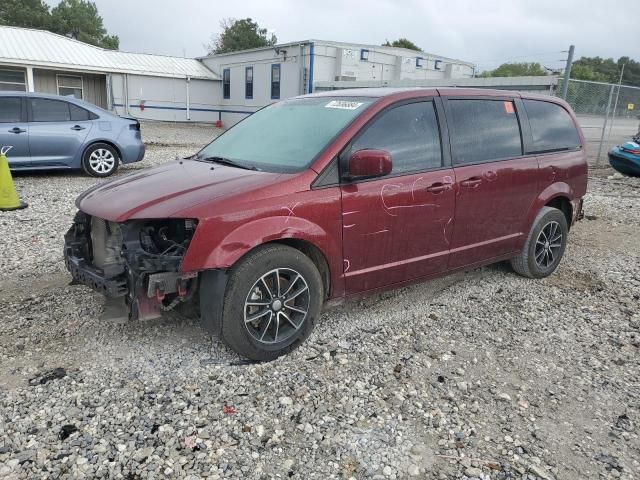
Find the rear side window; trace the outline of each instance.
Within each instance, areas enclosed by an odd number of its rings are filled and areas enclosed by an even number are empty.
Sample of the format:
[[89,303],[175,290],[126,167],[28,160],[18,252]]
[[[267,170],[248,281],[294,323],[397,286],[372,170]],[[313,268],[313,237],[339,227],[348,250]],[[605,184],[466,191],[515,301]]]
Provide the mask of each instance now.
[[92,118],[91,112],[85,109],[73,104],[69,104],[70,113],[70,117],[72,121],[86,121]]
[[562,106],[549,102],[533,100],[523,100],[527,114],[531,127],[533,139],[533,147],[529,153],[538,153],[574,149],[580,146],[580,138],[573,121],[569,114]]
[[21,122],[21,99],[18,97],[0,97],[0,123],[4,123]]
[[46,99],[35,98],[31,99],[32,117],[31,121],[36,122],[55,122],[70,121],[70,112],[68,102]]
[[364,149],[379,149],[388,151],[391,155],[393,164],[393,174],[424,170],[442,166],[442,156],[439,131],[437,118],[433,102],[418,102],[399,106],[382,113],[354,142],[349,153]]
[[451,118],[447,120],[451,130],[451,142],[455,164],[470,164],[516,157],[522,155],[522,145],[520,127],[513,101],[474,99],[448,99],[448,110]]

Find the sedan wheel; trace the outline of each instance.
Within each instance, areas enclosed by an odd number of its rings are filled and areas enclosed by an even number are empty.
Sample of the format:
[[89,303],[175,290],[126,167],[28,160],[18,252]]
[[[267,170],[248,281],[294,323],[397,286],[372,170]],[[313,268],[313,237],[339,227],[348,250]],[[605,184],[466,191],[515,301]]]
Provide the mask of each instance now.
[[83,167],[86,173],[92,176],[99,177],[106,177],[111,175],[117,170],[119,163],[119,158],[117,153],[114,148],[109,145],[100,143],[92,145],[86,150],[83,159]]

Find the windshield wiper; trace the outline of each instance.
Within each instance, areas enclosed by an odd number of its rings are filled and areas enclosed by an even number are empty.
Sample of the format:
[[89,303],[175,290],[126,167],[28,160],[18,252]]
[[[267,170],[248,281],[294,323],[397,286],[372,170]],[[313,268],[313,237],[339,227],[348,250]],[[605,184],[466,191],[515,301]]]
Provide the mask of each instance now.
[[244,164],[225,157],[215,156],[206,157],[200,158],[196,156],[195,159],[201,161],[208,162],[212,162],[220,164],[234,167],[248,170],[259,171],[260,169],[255,166]]

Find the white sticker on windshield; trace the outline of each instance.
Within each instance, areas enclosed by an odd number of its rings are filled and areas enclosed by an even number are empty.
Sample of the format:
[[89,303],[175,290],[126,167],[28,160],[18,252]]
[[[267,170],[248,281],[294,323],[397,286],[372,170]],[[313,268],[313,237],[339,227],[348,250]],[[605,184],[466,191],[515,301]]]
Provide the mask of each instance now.
[[339,109],[354,110],[360,107],[364,103],[360,102],[338,100],[334,100],[325,105],[325,108],[332,108]]

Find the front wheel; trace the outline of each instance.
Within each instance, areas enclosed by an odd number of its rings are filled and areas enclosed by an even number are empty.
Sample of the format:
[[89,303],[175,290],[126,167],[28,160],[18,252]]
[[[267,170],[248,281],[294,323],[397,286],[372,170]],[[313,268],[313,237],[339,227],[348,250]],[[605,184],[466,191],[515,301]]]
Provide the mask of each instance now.
[[113,174],[118,169],[119,163],[119,156],[117,152],[112,146],[105,143],[96,143],[88,147],[84,152],[82,162],[83,170],[88,174],[95,177],[107,177]]
[[231,271],[225,295],[222,323],[222,340],[241,355],[253,360],[264,361],[272,360],[295,349],[309,336],[321,311],[324,297],[323,283],[318,269],[308,257],[296,249],[283,245],[268,245],[254,250],[241,259]]
[[511,265],[515,272],[528,278],[544,278],[553,273],[560,263],[566,247],[568,234],[568,225],[564,213],[553,207],[543,207],[535,219],[532,227],[523,249],[517,256],[511,259]]

